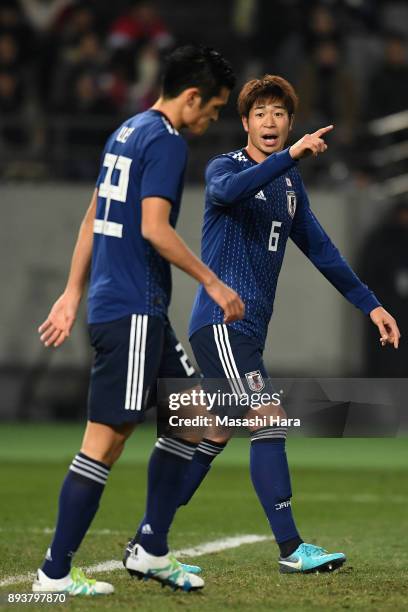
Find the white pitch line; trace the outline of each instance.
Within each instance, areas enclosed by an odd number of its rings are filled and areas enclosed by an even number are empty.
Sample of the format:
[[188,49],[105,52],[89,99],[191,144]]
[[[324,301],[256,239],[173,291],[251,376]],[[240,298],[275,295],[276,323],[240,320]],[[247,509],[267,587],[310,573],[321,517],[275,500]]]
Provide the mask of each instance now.
[[[181,549],[173,552],[176,556],[191,557],[197,557],[239,547],[245,544],[250,544],[273,540],[272,536],[250,534],[246,535],[225,538],[204,543],[192,548]],[[103,572],[114,571],[119,569],[123,569],[123,562],[116,560],[110,560],[89,566],[84,568],[84,571],[93,574]],[[11,576],[0,581],[0,587],[4,587],[32,580],[35,576],[34,572],[22,575]]]

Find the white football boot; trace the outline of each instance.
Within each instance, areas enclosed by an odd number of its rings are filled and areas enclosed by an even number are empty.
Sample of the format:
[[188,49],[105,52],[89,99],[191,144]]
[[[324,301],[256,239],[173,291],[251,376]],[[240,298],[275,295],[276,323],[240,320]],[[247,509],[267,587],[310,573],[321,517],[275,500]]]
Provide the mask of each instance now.
[[83,596],[106,595],[114,592],[114,587],[110,584],[106,582],[100,582],[86,577],[81,569],[73,567],[70,572],[66,577],[59,579],[54,579],[50,578],[40,569],[37,570],[37,574],[32,586],[32,592],[51,593],[66,593],[72,596]]
[[185,571],[182,564],[171,553],[161,556],[155,556],[147,553],[140,544],[134,544],[127,547],[123,561],[125,567],[131,576],[146,580],[150,578],[159,582],[164,586],[167,585],[175,590],[180,589],[186,591],[198,590],[204,588],[204,582],[202,578],[194,574],[189,573]]

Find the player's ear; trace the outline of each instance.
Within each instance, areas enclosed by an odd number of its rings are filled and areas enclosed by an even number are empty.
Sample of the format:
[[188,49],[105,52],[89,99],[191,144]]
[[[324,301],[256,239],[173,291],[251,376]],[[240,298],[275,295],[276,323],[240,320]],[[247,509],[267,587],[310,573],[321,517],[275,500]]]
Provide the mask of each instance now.
[[293,113],[290,117],[289,124],[289,131],[293,130],[291,129],[293,128],[295,115]]
[[184,93],[186,103],[189,107],[193,107],[196,103],[197,105],[197,100],[200,99],[199,102],[201,99],[201,95],[199,89],[195,87],[192,87],[185,90]]
[[249,133],[248,132],[249,130],[248,121],[248,117],[244,116],[241,117],[242,122],[245,132]]

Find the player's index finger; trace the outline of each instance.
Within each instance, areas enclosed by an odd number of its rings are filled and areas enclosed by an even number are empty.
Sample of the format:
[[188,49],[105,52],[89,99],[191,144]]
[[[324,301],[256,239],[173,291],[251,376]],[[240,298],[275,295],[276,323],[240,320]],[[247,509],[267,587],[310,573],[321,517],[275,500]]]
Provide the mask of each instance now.
[[330,131],[333,130],[334,126],[335,125],[331,125],[318,129],[315,133],[316,137],[320,137]]

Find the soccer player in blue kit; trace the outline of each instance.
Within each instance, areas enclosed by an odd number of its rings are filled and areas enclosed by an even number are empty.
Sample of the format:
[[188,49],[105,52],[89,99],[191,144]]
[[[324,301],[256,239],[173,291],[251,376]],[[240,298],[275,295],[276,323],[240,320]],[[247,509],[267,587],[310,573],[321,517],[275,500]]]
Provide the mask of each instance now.
[[[126,440],[154,402],[157,378],[186,378],[186,389],[193,387],[196,375],[173,331],[167,316],[171,290],[171,262],[199,281],[224,314],[227,323],[243,317],[244,306],[237,293],[228,287],[188,249],[174,229],[179,212],[188,147],[178,130],[184,128],[197,135],[203,134],[227,101],[235,80],[230,64],[218,53],[208,48],[188,46],[175,50],[168,58],[163,72],[161,96],[152,108],[125,121],[109,138],[105,146],[95,190],[79,232],[66,288],[39,329],[44,345],[59,347],[70,334],[91,266],[88,306],[89,333],[95,353],[89,389],[88,421],[80,452],[74,457],[60,492],[58,517],[55,534],[45,560],[33,583],[33,590],[41,592],[66,592],[72,595],[108,594],[114,590],[111,584],[88,579],[79,568],[71,568],[72,557],[79,547],[96,513],[111,468],[121,454]],[[185,472],[196,446],[192,441],[164,437],[157,441],[149,462],[147,501],[144,519],[125,552],[124,565],[131,575],[153,579],[187,591],[202,588],[204,582],[201,577],[187,571],[194,569],[179,563],[168,551],[167,534],[176,510]]]
[[[313,214],[298,168],[298,160],[310,154],[317,155],[328,149],[323,137],[333,128],[328,126],[305,136],[289,148],[285,148],[297,105],[297,96],[292,86],[281,77],[266,75],[261,79],[254,79],[245,84],[238,98],[238,109],[248,138],[247,147],[214,158],[209,162],[206,172],[206,197],[202,243],[202,260],[226,283],[240,293],[245,305],[245,317],[241,320],[225,324],[221,309],[206,293],[203,287],[198,288],[190,323],[190,341],[199,366],[207,379],[226,379],[237,396],[268,389],[268,377],[262,357],[269,322],[272,315],[275,291],[288,237],[292,240],[327,279],[354,305],[370,316],[380,333],[382,346],[388,343],[397,348],[400,336],[396,321],[382,307],[373,293],[358,278],[343,258]],[[331,571],[341,566],[346,559],[343,553],[329,553],[320,547],[304,543],[298,532],[292,515],[290,478],[285,449],[286,427],[276,426],[251,429],[250,471],[253,484],[280,549],[279,567],[281,572],[296,572]],[[214,458],[222,451],[229,438],[230,433],[208,430],[196,450],[190,466],[181,504],[187,503],[206,475]],[[271,406],[270,415],[286,416],[282,408],[273,411]]]

